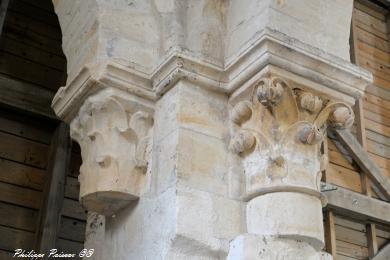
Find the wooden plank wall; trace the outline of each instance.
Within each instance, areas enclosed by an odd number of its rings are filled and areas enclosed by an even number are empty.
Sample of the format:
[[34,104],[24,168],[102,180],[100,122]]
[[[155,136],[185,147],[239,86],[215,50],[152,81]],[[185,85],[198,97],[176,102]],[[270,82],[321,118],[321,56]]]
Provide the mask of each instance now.
[[86,220],[86,211],[81,206],[78,200],[79,198],[79,188],[80,190],[78,179],[79,171],[81,164],[81,160],[80,149],[77,143],[73,143],[72,150],[70,171],[67,176],[61,221],[61,225],[57,241],[57,246],[59,250],[63,250],[65,252],[80,252],[83,248],[85,236]]
[[[2,34],[0,40],[0,90],[7,90],[0,99],[0,259],[6,259],[6,256],[16,248],[31,249],[33,245],[43,198],[43,189],[48,173],[46,173],[48,150],[55,124],[50,121],[33,117],[31,113],[25,114],[24,111],[47,115],[47,111],[51,111],[50,100],[59,87],[65,85],[66,75],[66,60],[61,49],[61,30],[50,0],[10,0]],[[67,252],[76,252],[83,248],[86,214],[78,202],[79,186],[77,179],[81,162],[79,147],[74,143],[71,162],[72,167],[67,177],[60,229],[57,244],[58,249]],[[15,106],[23,111],[11,110],[8,100],[21,102]],[[37,103],[37,107],[30,106]],[[34,103],[35,100],[43,100]]]
[[[10,253],[16,248],[33,249],[35,234],[38,223],[39,212],[44,194],[43,190],[47,176],[46,168],[48,164],[47,160],[50,142],[54,127],[52,123],[18,113],[0,107],[0,235],[0,255]],[[71,168],[67,175],[64,201],[61,219],[61,225],[57,242],[58,249],[67,252],[79,252],[83,247],[85,234],[86,214],[78,202],[79,184],[77,179],[81,162],[80,151],[77,144],[73,144],[76,148],[72,150]]]
[[[358,136],[362,134],[363,147],[367,150],[371,158],[390,179],[390,52],[389,31],[386,25],[386,17],[388,10],[375,5],[367,0],[357,0],[355,4],[352,24],[353,36],[351,49],[354,62],[358,65],[372,72],[374,77],[374,83],[368,88],[362,101],[361,118],[361,125],[354,126],[351,131]],[[360,223],[345,216],[333,216],[334,222],[332,227],[335,237],[336,260],[369,259],[370,254],[375,254],[376,247],[379,249],[390,241],[390,227],[381,226],[370,223]],[[328,137],[328,152],[330,165],[326,172],[326,181],[353,191],[371,195],[377,198],[383,199],[375,188],[368,191],[365,187],[365,176],[360,171],[337,140]],[[359,131],[361,126],[363,130]]]
[[55,118],[55,116],[50,106],[52,98],[59,87],[65,84],[66,76],[66,60],[61,47],[61,30],[57,18],[50,0],[7,0],[9,3],[5,18],[0,41],[0,102],[9,106],[14,107],[34,113]]
[[54,12],[51,2],[46,0],[41,1],[29,0],[11,0],[9,4],[0,42],[0,74],[8,78],[30,83],[38,91],[42,89],[50,90],[56,92],[59,86],[65,85],[66,75],[66,59],[62,51],[61,44],[61,31],[59,27],[57,16]]
[[[1,110],[0,115],[0,220],[0,253],[10,252],[17,248],[32,248],[34,243],[34,235],[37,227],[39,212],[43,196],[43,189],[47,175],[46,171],[48,150],[53,129],[47,122],[43,122],[29,117],[22,116],[6,110]],[[42,125],[48,126],[42,129]]]

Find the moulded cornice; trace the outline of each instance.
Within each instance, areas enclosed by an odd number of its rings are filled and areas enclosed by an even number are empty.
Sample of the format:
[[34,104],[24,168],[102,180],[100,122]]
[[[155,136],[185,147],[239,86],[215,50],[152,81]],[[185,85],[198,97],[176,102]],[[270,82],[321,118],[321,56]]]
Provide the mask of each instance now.
[[58,116],[68,122],[72,119],[86,98],[90,95],[107,86],[120,89],[145,99],[154,101],[175,85],[178,81],[183,80],[191,81],[202,87],[231,95],[253,77],[268,68],[281,71],[306,80],[310,84],[316,84],[336,97],[344,99],[358,98],[362,96],[366,87],[372,80],[371,73],[347,61],[301,42],[277,31],[266,29],[254,37],[235,55],[227,58],[223,68],[209,62],[193,57],[187,52],[176,50],[167,55],[157,67],[151,72],[144,72],[124,66],[114,61],[106,62],[97,69],[86,66],[81,71],[76,78],[65,87],[60,88],[52,102],[52,106]]

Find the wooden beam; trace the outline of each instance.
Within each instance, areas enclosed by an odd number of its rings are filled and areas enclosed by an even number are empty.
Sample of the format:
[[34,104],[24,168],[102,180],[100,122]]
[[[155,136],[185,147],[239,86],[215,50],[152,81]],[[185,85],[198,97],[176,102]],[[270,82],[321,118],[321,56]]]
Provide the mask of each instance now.
[[346,129],[338,130],[331,130],[336,136],[345,148],[346,148],[353,159],[364,173],[366,173],[371,180],[380,190],[386,198],[386,199],[390,200],[390,180],[382,173],[380,168],[369,158],[368,154],[362,147],[353,135]]
[[[327,209],[325,215],[325,221],[324,226],[325,230],[325,241],[326,251],[334,256],[336,256],[337,252],[336,245],[336,239],[335,230],[334,215],[332,209]],[[328,159],[328,154],[329,150],[328,145],[328,138],[324,138],[324,139],[321,146],[321,154],[325,155]],[[322,181],[325,182],[327,181],[327,166],[322,172]]]
[[0,103],[8,107],[16,108],[25,112],[31,113],[37,115],[43,116],[52,119],[57,119],[51,107],[51,101],[54,96],[54,92],[48,90],[37,86],[33,84],[25,82],[8,77],[4,75],[0,75]]
[[389,260],[390,258],[390,243],[389,243],[381,249],[376,256],[371,259],[372,260]]
[[378,200],[337,186],[331,185],[327,183],[322,183],[323,188],[322,189],[324,194],[327,198],[328,202],[327,207],[337,214],[353,218],[361,221],[368,222],[373,222],[382,224],[386,225],[390,225],[390,203]]
[[337,252],[336,247],[336,240],[335,227],[333,210],[332,209],[328,209],[326,212],[325,219],[325,237],[326,247],[326,251],[334,256],[336,256]]
[[9,3],[9,0],[1,0],[0,7],[0,37],[1,37],[3,29],[5,18],[6,16]]
[[71,149],[71,142],[69,134],[69,126],[64,123],[60,123],[55,132],[52,140],[49,157],[49,163],[47,172],[48,176],[48,179],[46,183],[45,195],[45,199],[41,210],[39,227],[36,236],[36,248],[39,252],[46,253],[56,246],[57,235],[60,225],[61,212],[64,198],[64,193],[66,177],[70,165]]
[[[361,98],[356,102],[354,109],[355,113],[355,120],[357,128],[356,130],[357,139],[361,145],[364,150],[367,151],[367,145],[364,116],[363,101]],[[374,257],[377,253],[378,247],[375,224],[367,223],[366,226],[367,243],[370,258]],[[362,193],[367,195],[369,198],[372,195],[369,178],[368,178],[367,174],[363,172],[359,175],[361,175],[361,181]]]

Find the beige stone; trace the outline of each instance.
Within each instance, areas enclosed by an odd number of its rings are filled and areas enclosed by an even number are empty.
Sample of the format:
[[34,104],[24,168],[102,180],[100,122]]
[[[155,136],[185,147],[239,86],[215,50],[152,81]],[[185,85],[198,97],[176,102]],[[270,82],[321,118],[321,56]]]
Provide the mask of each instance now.
[[66,86],[60,88],[52,103],[53,109],[60,118],[71,124],[72,137],[80,143],[83,160],[80,178],[80,199],[85,208],[105,215],[105,230],[97,236],[89,236],[87,244],[101,244],[96,259],[194,259],[206,259],[332,259],[322,251],[323,239],[321,207],[324,203],[320,191],[319,180],[328,159],[319,150],[326,127],[349,127],[353,121],[352,105],[363,93],[372,76],[349,62],[349,41],[352,0],[196,0],[53,0],[63,34],[63,49],[68,61],[68,78]]

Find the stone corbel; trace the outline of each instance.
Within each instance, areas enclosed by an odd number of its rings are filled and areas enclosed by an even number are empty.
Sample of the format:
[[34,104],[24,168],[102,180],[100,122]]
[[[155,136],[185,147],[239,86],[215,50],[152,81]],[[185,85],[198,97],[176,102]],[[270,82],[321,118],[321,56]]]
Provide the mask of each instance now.
[[247,200],[262,194],[275,191],[299,191],[320,197],[320,190],[321,168],[324,168],[327,160],[320,152],[320,146],[328,126],[340,128],[350,127],[353,123],[354,115],[350,106],[341,102],[333,102],[326,98],[299,88],[294,88],[288,85],[285,80],[278,77],[264,77],[256,82],[252,88],[251,95],[235,104],[231,112],[231,118],[233,129],[229,149],[240,157],[245,174],[245,193],[243,197]]
[[105,89],[86,99],[80,109],[77,116],[71,123],[71,136],[80,144],[83,162],[80,169],[80,200],[83,206],[89,211],[97,212],[104,215],[111,215],[128,204],[129,202],[138,198],[146,188],[147,179],[146,175],[151,151],[151,133],[153,125],[152,108],[148,105],[142,104],[126,93],[112,89]]

